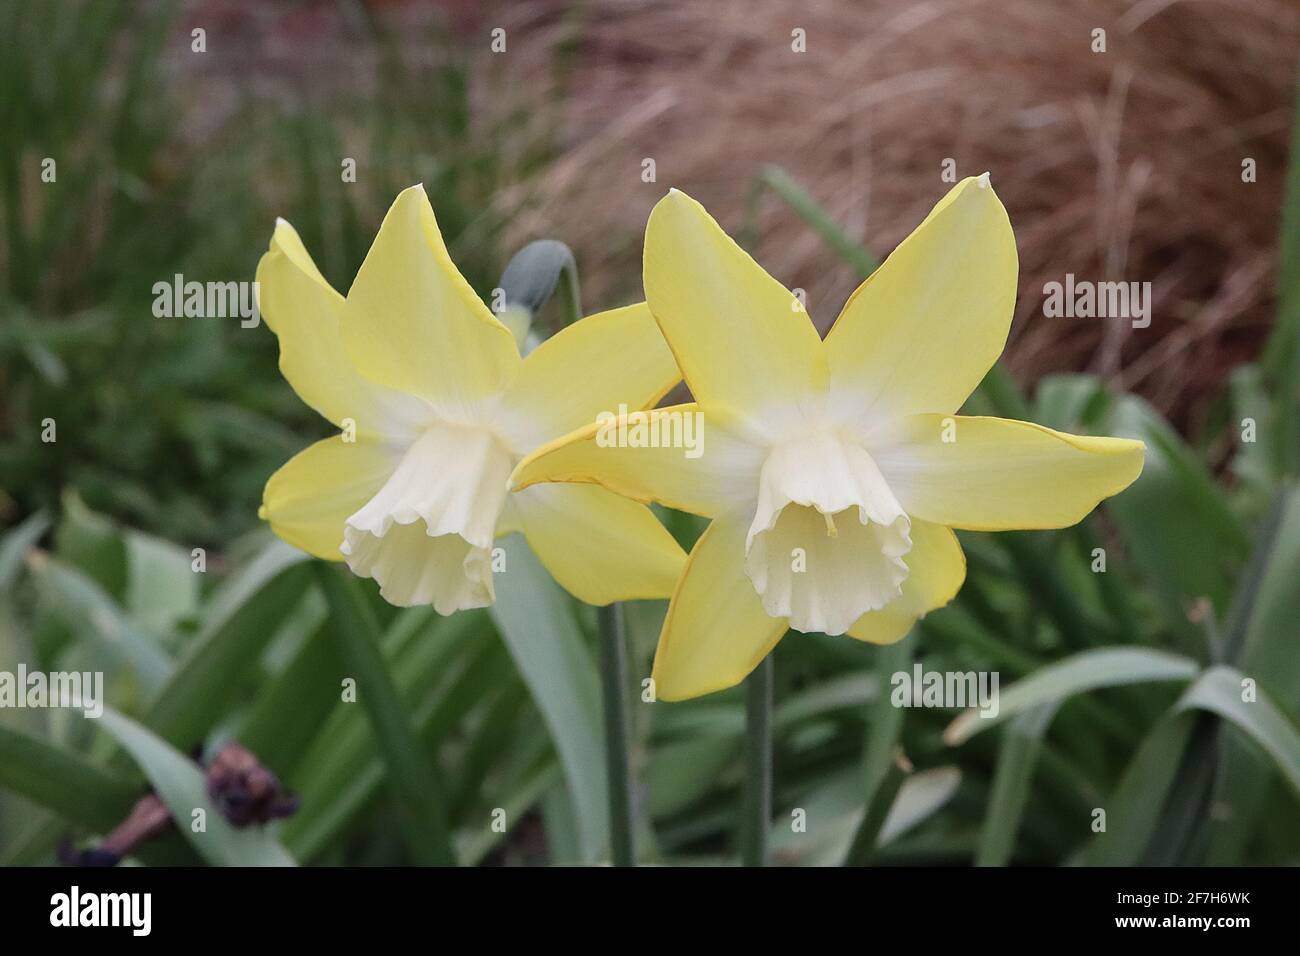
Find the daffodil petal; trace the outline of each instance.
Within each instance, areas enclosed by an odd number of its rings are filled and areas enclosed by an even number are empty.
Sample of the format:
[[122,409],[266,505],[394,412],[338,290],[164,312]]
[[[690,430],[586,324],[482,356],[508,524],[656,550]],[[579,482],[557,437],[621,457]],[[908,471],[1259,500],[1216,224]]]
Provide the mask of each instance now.
[[1123,490],[1140,475],[1145,447],[1139,440],[1069,435],[1033,423],[983,417],[921,415],[908,417],[891,431],[891,445],[871,448],[871,454],[907,514],[951,527],[985,531],[1060,528],[1079,522],[1102,500]]
[[292,458],[270,477],[265,487],[260,515],[284,541],[319,558],[335,561],[344,560],[339,548],[343,541],[347,518],[373,496],[385,483],[401,459],[401,448],[377,441],[363,440],[348,442],[337,436],[314,443]]
[[[635,413],[590,425],[541,447],[520,462],[510,480],[516,491],[541,482],[574,482],[598,484],[618,494],[642,503],[656,501],[677,509],[711,517],[744,509],[756,496],[764,452],[714,420],[705,417],[695,403]],[[643,443],[655,435],[669,439],[653,447]]]
[[259,262],[256,275],[260,315],[278,338],[281,372],[302,400],[338,427],[348,429],[350,418],[356,434],[408,439],[429,417],[430,407],[419,399],[368,381],[359,374],[345,351],[340,328],[345,300],[324,279],[292,226],[284,220],[278,220],[268,250]]
[[467,425],[482,422],[484,401],[508,387],[521,363],[512,334],[489,310],[452,263],[422,185],[404,189],[391,206],[346,298],[342,336],[349,355],[366,378],[427,399],[447,419]]
[[874,423],[916,413],[955,413],[1001,354],[1008,334],[1016,295],[1018,267],[1017,249],[1007,213],[984,176],[959,182],[871,276],[851,296],[825,341],[831,380],[831,413],[866,430]]
[[769,617],[743,568],[747,522],[733,517],[716,520],[705,530],[690,553],[685,570],[674,593],[660,637],[652,674],[658,699],[683,700],[734,686],[743,680],[775,646],[787,629],[786,620]]
[[517,376],[503,398],[495,424],[512,446],[522,453],[595,421],[600,412],[618,415],[622,404],[627,411],[653,406],[681,378],[677,365],[647,305],[642,303],[586,317],[545,340],[525,358]]
[[700,204],[676,189],[654,206],[647,226],[644,251],[644,279],[647,301],[695,397],[707,410],[729,420],[743,420],[765,435],[782,431],[819,398],[827,376],[820,338],[798,299],[767,273],[728,236]]
[[590,605],[604,605],[614,601],[670,597],[687,559],[684,551],[648,508],[592,484],[548,484],[538,485],[511,496],[529,544],[552,576],[569,592]]
[[919,617],[948,603],[955,597],[965,579],[966,561],[960,545],[950,528],[925,521],[913,520],[911,526],[912,547],[904,559],[909,571],[899,598],[879,610],[865,613],[848,629],[848,634],[856,639],[877,644],[890,644],[905,637]]
[[494,597],[490,554],[508,488],[511,457],[493,433],[484,428],[442,424],[428,429],[404,453],[399,464],[378,492],[346,520],[341,551],[355,575],[374,578],[381,585],[381,595],[392,604],[403,606],[432,604],[440,615],[490,604]]

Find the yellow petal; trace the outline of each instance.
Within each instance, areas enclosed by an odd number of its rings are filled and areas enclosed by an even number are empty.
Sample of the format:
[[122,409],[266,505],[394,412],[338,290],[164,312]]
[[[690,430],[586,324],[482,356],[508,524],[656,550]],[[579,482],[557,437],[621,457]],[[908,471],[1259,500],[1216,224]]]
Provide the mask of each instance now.
[[386,386],[426,398],[448,419],[462,423],[480,422],[482,400],[503,390],[513,379],[520,361],[512,333],[491,313],[451,261],[422,185],[405,189],[391,206],[348,294],[344,312],[343,336],[347,351],[364,376]]
[[337,436],[315,443],[296,455],[270,477],[265,487],[259,516],[268,521],[276,534],[286,542],[319,558],[337,561],[344,559],[338,548],[343,541],[346,520],[380,490],[401,459],[401,449],[380,442],[364,440],[346,442]]
[[680,378],[678,367],[647,306],[642,303],[589,316],[551,336],[526,357],[514,382],[504,396],[496,425],[512,446],[524,453],[594,421],[600,412],[618,415],[620,403],[632,411],[655,405]]
[[766,435],[780,430],[819,395],[826,381],[826,366],[818,334],[796,297],[768,274],[728,236],[698,202],[674,189],[654,207],[647,226],[644,253],[644,283],[648,302],[697,401],[724,420],[744,420]]
[[669,598],[686,562],[686,555],[672,536],[647,508],[597,486],[585,484],[559,485],[539,485],[510,497],[531,547],[552,576],[568,591],[588,604],[602,605],[621,600]]
[[672,599],[657,648],[653,670],[657,698],[670,701],[688,699],[736,685],[744,679],[774,647],[788,628],[785,620],[769,617],[743,567],[747,522],[734,518],[715,520],[697,541]]
[[849,635],[857,639],[878,644],[894,643],[906,636],[917,618],[948,603],[959,591],[966,575],[966,561],[959,543],[949,527],[914,519],[911,525],[912,548],[904,558],[909,572],[898,598],[882,609],[864,614],[848,630]]
[[[510,480],[516,491],[541,482],[574,482],[598,484],[622,496],[641,502],[656,501],[677,509],[711,517],[743,509],[755,496],[764,452],[710,418],[705,419],[695,403],[636,413],[596,423],[542,446],[520,462]],[[681,441],[655,447],[644,446],[640,440],[654,434],[681,437]]]
[[259,263],[256,275],[260,313],[279,340],[281,372],[303,401],[340,428],[346,428],[350,418],[358,434],[408,438],[428,417],[429,406],[415,398],[377,385],[363,378],[346,355],[340,331],[344,300],[323,278],[291,224],[279,219],[268,250]]
[[1018,263],[1015,241],[1005,209],[983,176],[959,182],[849,299],[824,343],[830,368],[832,409],[845,419],[869,427],[871,423],[917,413],[955,413],[1001,354],[1007,337],[1016,296]]
[[1032,423],[984,417],[917,415],[904,420],[895,431],[888,447],[872,447],[871,454],[908,515],[954,527],[973,530],[1047,529],[1065,527],[1080,521],[1103,499],[1120,492],[1136,479],[1143,466],[1144,445],[1137,440],[1069,435]]

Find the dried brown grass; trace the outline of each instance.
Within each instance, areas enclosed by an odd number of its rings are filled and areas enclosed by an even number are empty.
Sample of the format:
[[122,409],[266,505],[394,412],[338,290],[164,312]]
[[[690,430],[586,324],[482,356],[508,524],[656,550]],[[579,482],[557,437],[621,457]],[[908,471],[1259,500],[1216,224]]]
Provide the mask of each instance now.
[[[482,57],[483,109],[490,111],[532,102],[535,122],[558,125],[565,149],[540,180],[501,195],[502,205],[516,210],[514,240],[554,234],[573,245],[583,268],[589,306],[603,306],[639,296],[639,240],[649,208],[671,184],[695,194],[733,234],[741,228],[751,181],[765,163],[784,165],[853,234],[882,256],[904,237],[948,187],[939,177],[944,157],[954,158],[959,176],[989,170],[1015,226],[1022,262],[1020,295],[1008,358],[1014,373],[1025,381],[1055,370],[1090,369],[1148,397],[1183,425],[1193,427],[1230,367],[1256,355],[1271,323],[1277,235],[1300,35],[1300,4],[1294,0],[1177,0],[1049,2],[972,0],[683,3],[617,0],[587,4],[580,19],[563,3],[542,0],[504,5],[484,18],[508,28],[508,54]],[[771,196],[759,207],[756,257],[788,286],[807,289],[811,312],[825,329],[857,280],[783,204]],[[1080,278],[1151,281],[1154,322],[1144,331],[1115,320],[1044,318],[1042,285],[1069,272]],[[1107,53],[1090,52],[1091,30],[1107,31]],[[806,29],[807,53],[791,52],[791,30]],[[658,182],[641,182],[642,159],[655,159]],[[1257,161],[1258,182],[1241,181],[1244,157]]]

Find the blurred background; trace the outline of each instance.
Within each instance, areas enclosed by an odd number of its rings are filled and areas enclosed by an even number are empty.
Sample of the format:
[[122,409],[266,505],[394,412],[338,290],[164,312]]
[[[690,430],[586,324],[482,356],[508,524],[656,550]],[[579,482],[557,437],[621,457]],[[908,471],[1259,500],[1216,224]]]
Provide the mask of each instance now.
[[[971,575],[959,599],[888,651],[812,634],[779,647],[774,863],[840,863],[866,824],[872,859],[885,863],[1294,863],[1300,860],[1300,499],[1295,492],[1300,321],[1300,164],[1295,163],[1298,0],[1150,0],[741,3],[354,0],[0,3],[0,669],[104,669],[112,708],[154,733],[155,760],[69,712],[0,710],[0,861],[49,862],[62,842],[93,847],[179,753],[207,760],[237,739],[299,797],[296,814],[264,830],[148,840],[136,855],[149,862],[250,860],[272,842],[304,863],[411,863],[428,855],[401,820],[401,786],[361,711],[338,701],[342,664],[307,564],[260,529],[255,515],[266,477],[330,427],[297,400],[278,373],[275,337],[231,319],[155,318],[156,281],[250,281],[278,215],[292,222],[332,285],[346,291],[393,196],[424,181],[457,265],[486,298],[513,252],[533,238],[560,238],[576,252],[587,312],[640,300],[640,243],[649,208],[671,185],[690,191],[785,285],[800,288],[823,331],[854,288],[959,178],[989,171],[1018,236],[1022,280],[1007,355],[967,407],[1075,431],[1142,436],[1150,449],[1143,479],[1075,530],[963,538]],[[570,863],[602,859],[600,729],[591,646],[593,618],[537,573],[514,606],[446,618],[373,604],[386,659],[465,863]],[[731,691],[688,704],[635,707],[641,855],[649,861],[732,861],[743,705]],[[968,739],[950,711],[900,710],[888,704],[889,676],[917,660],[928,670],[992,670],[1025,689],[1002,723]],[[1044,283],[1078,279],[1151,282],[1152,322],[1044,316]],[[663,605],[629,605],[635,680],[648,672]],[[689,515],[663,514],[687,546],[701,528]],[[888,766],[900,747],[913,768],[900,783]]]

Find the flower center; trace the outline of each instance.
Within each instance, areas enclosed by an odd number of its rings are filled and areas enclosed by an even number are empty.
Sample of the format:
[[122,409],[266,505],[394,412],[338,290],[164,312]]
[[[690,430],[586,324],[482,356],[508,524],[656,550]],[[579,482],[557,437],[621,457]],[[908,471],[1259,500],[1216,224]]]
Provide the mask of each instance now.
[[911,549],[910,522],[867,451],[850,437],[827,428],[774,447],[762,467],[756,512],[747,537],[746,570],[769,615],[788,618],[796,630],[842,634],[864,613],[882,608],[896,598],[909,572],[903,558]]
[[432,603],[438,613],[446,615],[462,609],[487,606],[494,601],[491,552],[497,520],[504,503],[512,462],[509,454],[487,429],[440,423],[425,430],[410,447],[395,471],[375,496],[347,520],[341,551],[353,573],[379,581],[384,598],[399,607]]

